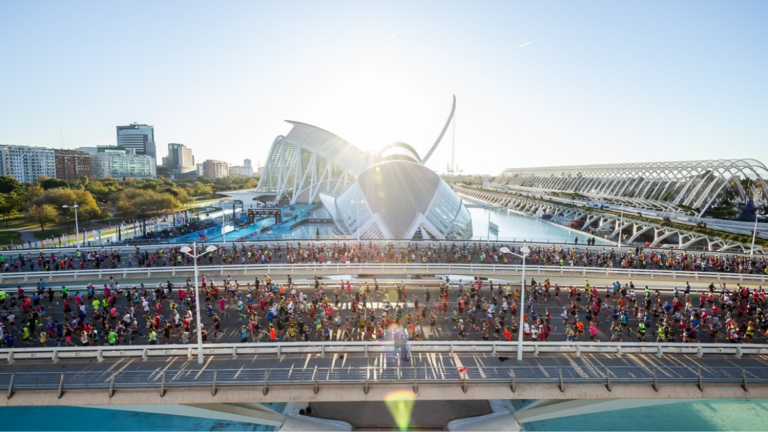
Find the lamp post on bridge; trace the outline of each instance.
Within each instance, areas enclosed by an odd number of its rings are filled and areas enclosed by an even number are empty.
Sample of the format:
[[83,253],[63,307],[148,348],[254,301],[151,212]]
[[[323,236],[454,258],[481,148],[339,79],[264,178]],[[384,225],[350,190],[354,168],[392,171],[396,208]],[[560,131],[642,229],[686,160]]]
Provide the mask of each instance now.
[[621,237],[622,233],[623,217],[623,205],[620,210],[621,210],[619,224],[618,229],[617,244],[617,248],[620,249],[621,247]]
[[76,244],[78,248],[80,246],[79,237],[78,215],[78,210],[79,206],[77,205],[76,201],[74,201],[74,205],[71,206],[67,205],[63,205],[62,208],[73,208],[75,212],[76,236]]
[[508,253],[522,259],[522,272],[521,295],[521,306],[519,312],[520,313],[518,333],[517,361],[522,361],[523,353],[522,346],[523,348],[523,331],[525,311],[525,287],[526,283],[525,274],[526,259],[530,252],[530,248],[524,246],[519,249],[522,255],[512,252],[506,247],[502,247],[499,251],[503,253]]
[[749,256],[750,260],[751,261],[753,257],[754,247],[757,231],[757,227],[759,215],[759,211],[757,209],[755,212],[755,220],[754,229],[752,235],[751,247]]
[[188,246],[184,246],[179,250],[183,253],[193,258],[194,262],[195,285],[195,301],[196,309],[197,329],[198,363],[202,365],[204,361],[202,337],[202,325],[200,309],[199,279],[197,259],[217,250],[216,246],[210,245],[206,248],[205,253],[197,254],[196,241],[193,244],[195,254],[190,253],[194,251]]

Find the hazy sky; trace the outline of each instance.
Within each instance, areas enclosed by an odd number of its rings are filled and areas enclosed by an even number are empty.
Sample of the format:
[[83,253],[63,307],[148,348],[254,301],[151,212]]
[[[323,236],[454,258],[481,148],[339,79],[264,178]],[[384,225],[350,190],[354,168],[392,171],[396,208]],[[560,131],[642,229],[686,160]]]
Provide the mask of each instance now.
[[[285,119],[302,121],[329,130],[361,148],[370,149],[395,141],[407,142],[425,155],[448,116],[452,94],[457,94],[456,163],[463,172],[495,174],[507,167],[720,158],[754,158],[768,164],[768,1],[430,1],[278,2],[256,1],[128,1],[89,2],[69,1],[0,1],[0,143],[72,148],[115,143],[115,126],[135,121],[154,125],[159,163],[170,141],[191,145],[198,160],[222,159],[239,165],[245,157],[264,163],[272,139],[291,130]],[[443,172],[451,158],[451,130],[428,165]]]

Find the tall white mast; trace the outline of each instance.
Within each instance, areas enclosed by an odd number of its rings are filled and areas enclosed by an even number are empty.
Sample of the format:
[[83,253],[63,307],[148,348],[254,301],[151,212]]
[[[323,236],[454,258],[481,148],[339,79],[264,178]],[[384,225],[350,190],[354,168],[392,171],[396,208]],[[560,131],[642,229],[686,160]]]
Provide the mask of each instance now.
[[453,177],[455,172],[456,167],[455,164],[455,133],[456,119],[455,112],[452,121],[452,148],[451,161],[451,165],[450,169],[451,177]]

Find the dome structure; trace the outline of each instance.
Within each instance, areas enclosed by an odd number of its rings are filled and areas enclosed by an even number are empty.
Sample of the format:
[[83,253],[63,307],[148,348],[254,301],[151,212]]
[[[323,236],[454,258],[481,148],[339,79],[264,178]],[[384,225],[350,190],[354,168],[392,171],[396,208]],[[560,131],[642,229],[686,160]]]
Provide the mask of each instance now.
[[362,171],[345,191],[336,198],[321,193],[321,198],[333,217],[338,229],[348,235],[353,235],[360,231],[360,238],[371,239],[412,239],[420,233],[424,238],[445,239],[467,239],[472,236],[471,217],[458,195],[434,172],[419,163],[397,159],[378,163]]
[[450,114],[440,134],[423,159],[411,144],[400,142],[391,143],[378,152],[364,152],[340,137],[324,129],[301,122],[288,121],[293,127],[287,135],[278,137],[272,145],[257,188],[253,190],[227,192],[228,195],[244,201],[256,200],[277,202],[281,205],[294,204],[316,204],[319,199],[328,211],[336,226],[336,231],[363,239],[411,239],[415,237],[441,239],[468,239],[472,237],[471,216],[459,197],[435,172],[424,166],[439,144],[452,121],[457,102],[454,95]]
[[400,142],[395,142],[383,148],[379,153],[379,157],[381,161],[392,160],[402,160],[414,162],[421,164],[422,162],[421,158],[418,153],[413,147],[406,143]]

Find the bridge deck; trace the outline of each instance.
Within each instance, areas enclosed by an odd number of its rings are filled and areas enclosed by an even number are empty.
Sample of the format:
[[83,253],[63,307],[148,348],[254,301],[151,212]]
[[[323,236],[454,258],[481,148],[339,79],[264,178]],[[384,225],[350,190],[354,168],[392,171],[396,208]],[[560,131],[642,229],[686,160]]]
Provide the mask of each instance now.
[[[42,404],[59,394],[60,385],[64,394],[79,395],[78,405],[138,402],[142,396],[163,403],[200,403],[200,397],[219,402],[248,397],[248,401],[261,400],[315,401],[320,400],[379,400],[392,390],[407,388],[418,399],[437,399],[552,398],[572,398],[577,391],[582,398],[629,397],[768,397],[768,358],[761,356],[735,360],[731,357],[709,356],[705,360],[692,356],[663,357],[585,355],[581,357],[554,355],[544,355],[519,362],[512,360],[502,362],[497,357],[486,354],[440,354],[418,353],[408,363],[386,353],[369,357],[350,355],[331,355],[241,356],[237,359],[212,357],[202,366],[184,357],[172,357],[164,359],[122,359],[93,362],[81,360],[63,360],[54,366],[46,362],[21,362],[5,367],[0,376],[0,388],[9,389],[13,379],[12,397],[5,400],[6,405]],[[122,398],[113,400],[109,396],[112,390]],[[39,403],[29,395],[40,396]],[[457,372],[465,366],[467,372]]]

